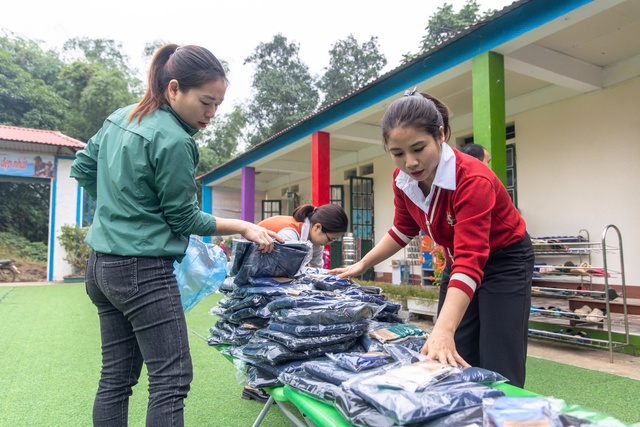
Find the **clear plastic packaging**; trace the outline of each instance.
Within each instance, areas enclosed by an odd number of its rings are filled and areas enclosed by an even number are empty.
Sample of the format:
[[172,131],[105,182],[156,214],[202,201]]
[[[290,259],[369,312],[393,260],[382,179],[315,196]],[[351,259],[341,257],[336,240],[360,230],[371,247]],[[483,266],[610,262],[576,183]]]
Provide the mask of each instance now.
[[389,364],[395,360],[387,353],[383,352],[366,352],[364,353],[327,353],[326,356],[335,362],[338,367],[354,372],[358,372]]
[[250,278],[259,278],[263,277],[274,278],[280,277],[287,278],[294,278],[311,258],[312,254],[312,244],[309,242],[289,242],[282,244],[276,242],[273,251],[267,253],[263,253],[258,250],[255,242],[248,245],[243,241],[234,241],[234,247],[237,252],[232,257],[230,273],[232,276],[235,272],[235,283],[240,286],[247,284]]
[[272,322],[266,327],[271,330],[283,332],[294,335],[298,337],[313,337],[347,333],[359,331],[364,333],[367,329],[367,321],[357,321],[352,323],[322,324],[302,325],[298,325],[276,322]]
[[226,254],[218,245],[205,243],[191,235],[185,256],[180,263],[174,262],[174,273],[176,277],[180,291],[183,308],[185,313],[192,309],[199,301],[212,294],[219,289],[227,276],[227,259]]
[[515,424],[522,425],[531,425],[543,427],[562,427],[562,423],[552,409],[550,402],[545,397],[511,397],[506,396],[496,399],[485,399],[483,402],[484,424],[497,427],[508,427]]
[[348,333],[309,337],[298,337],[294,335],[279,331],[275,331],[270,329],[262,329],[256,332],[256,336],[276,342],[285,346],[292,351],[302,351],[320,347],[325,347],[345,342],[354,343],[362,333],[361,331],[356,331]]

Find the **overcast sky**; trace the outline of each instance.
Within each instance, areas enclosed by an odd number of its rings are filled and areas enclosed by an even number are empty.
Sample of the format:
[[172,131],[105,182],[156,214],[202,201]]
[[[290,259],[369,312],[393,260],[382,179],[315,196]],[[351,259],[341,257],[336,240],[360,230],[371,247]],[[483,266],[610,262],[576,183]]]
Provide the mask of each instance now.
[[[295,0],[213,0],[196,2],[188,0],[127,0],[96,1],[92,0],[13,0],[4,2],[0,12],[0,30],[9,31],[26,38],[44,41],[46,47],[59,50],[65,41],[73,37],[108,38],[121,43],[133,67],[139,68],[141,79],[146,80],[146,65],[142,54],[145,43],[160,40],[180,44],[196,44],[206,47],[220,59],[228,62],[230,69],[229,77],[231,84],[219,113],[227,112],[234,103],[245,101],[251,96],[251,78],[253,71],[249,65],[243,65],[244,59],[251,54],[259,43],[272,41],[274,35],[280,33],[300,46],[300,56],[312,74],[319,75],[329,64],[328,52],[334,43],[352,34],[360,44],[377,35],[380,50],[387,58],[388,64],[384,71],[388,71],[398,66],[404,53],[417,51],[429,19],[445,1],[435,0],[325,0],[316,2]],[[501,10],[513,0],[477,0],[482,12],[490,8]],[[447,0],[458,12],[465,0]]]

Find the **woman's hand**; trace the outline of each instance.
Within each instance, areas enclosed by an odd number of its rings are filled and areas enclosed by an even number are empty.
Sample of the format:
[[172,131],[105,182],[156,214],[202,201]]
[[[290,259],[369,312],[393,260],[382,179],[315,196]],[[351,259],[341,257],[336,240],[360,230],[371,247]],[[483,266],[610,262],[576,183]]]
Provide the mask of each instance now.
[[364,274],[367,268],[360,262],[359,262],[347,267],[333,269],[327,271],[327,274],[334,274],[341,278],[345,278],[349,279]]
[[470,300],[466,293],[461,290],[456,288],[448,287],[443,305],[439,313],[433,329],[421,350],[421,354],[426,355],[428,359],[436,360],[442,363],[457,367],[458,364],[464,367],[471,367],[457,352],[454,337],[455,332],[462,318],[468,307]]
[[273,251],[275,240],[279,241],[280,243],[284,243],[284,239],[275,232],[272,231],[252,223],[246,222],[246,227],[241,233],[244,238],[250,241],[255,242],[258,246],[258,250],[263,253],[269,253]]
[[450,365],[456,367],[461,364],[464,367],[471,367],[458,353],[456,349],[453,334],[449,333],[444,333],[438,330],[438,328],[434,327],[426,342],[419,353],[426,355],[428,359],[436,360],[441,363]]

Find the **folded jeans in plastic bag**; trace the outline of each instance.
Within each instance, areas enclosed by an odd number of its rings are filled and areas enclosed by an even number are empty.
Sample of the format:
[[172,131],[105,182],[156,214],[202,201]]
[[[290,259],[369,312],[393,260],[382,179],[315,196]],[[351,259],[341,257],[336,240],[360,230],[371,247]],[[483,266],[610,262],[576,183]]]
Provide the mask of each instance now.
[[310,242],[289,242],[282,244],[276,242],[273,250],[269,253],[263,253],[257,250],[257,244],[253,243],[247,247],[244,242],[239,241],[238,244],[234,243],[234,245],[241,254],[233,255],[231,274],[235,273],[235,283],[240,286],[247,284],[250,278],[256,278],[267,277],[274,278],[278,277],[289,278],[294,278],[310,259],[312,246]]
[[174,273],[176,277],[180,291],[183,308],[185,313],[194,307],[199,301],[213,293],[220,288],[227,275],[227,259],[226,254],[218,245],[206,243],[191,235],[185,256],[180,263],[174,261]]

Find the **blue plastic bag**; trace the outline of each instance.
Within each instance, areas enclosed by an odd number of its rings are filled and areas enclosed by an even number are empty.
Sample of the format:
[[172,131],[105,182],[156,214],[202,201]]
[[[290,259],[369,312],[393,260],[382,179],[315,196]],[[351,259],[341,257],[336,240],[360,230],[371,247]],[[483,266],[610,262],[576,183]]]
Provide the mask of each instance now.
[[220,288],[227,275],[227,258],[225,253],[218,245],[205,243],[191,235],[185,256],[181,263],[174,262],[174,273],[176,277],[181,295],[181,300],[185,314],[196,305],[199,301],[212,294]]

